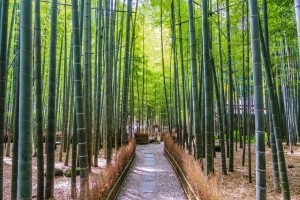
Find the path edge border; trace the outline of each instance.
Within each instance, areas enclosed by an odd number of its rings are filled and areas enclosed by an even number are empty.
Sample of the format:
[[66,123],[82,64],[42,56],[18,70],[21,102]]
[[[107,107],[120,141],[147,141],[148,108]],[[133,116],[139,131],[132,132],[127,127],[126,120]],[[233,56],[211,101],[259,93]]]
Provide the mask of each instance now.
[[108,200],[112,200],[116,199],[119,193],[125,179],[128,173],[128,172],[130,169],[135,158],[135,153],[136,155],[135,151],[133,155],[127,164],[125,168],[117,180],[114,185],[105,199]]
[[197,196],[187,179],[183,172],[175,160],[166,148],[164,148],[165,155],[167,159],[171,165],[180,181],[180,183],[182,187],[184,190],[185,194],[189,200],[200,200],[200,197]]

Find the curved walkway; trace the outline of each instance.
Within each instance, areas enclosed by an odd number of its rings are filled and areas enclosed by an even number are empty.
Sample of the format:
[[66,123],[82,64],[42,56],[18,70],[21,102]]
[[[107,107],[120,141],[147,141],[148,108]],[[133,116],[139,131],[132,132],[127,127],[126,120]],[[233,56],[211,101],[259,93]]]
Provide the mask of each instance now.
[[133,164],[125,180],[122,188],[119,194],[118,200],[183,200],[187,199],[181,186],[178,178],[176,174],[173,169],[164,155],[164,144],[162,143],[160,144],[137,145],[136,152],[136,156]]

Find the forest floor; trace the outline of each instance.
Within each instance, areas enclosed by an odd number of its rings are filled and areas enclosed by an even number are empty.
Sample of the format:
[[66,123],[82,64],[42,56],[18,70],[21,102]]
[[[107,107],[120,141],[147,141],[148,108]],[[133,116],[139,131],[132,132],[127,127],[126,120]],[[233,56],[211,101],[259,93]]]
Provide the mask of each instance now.
[[[256,181],[255,178],[255,144],[251,144],[251,165],[252,183],[249,183],[248,178],[248,156],[247,158],[248,150],[246,149],[245,167],[242,166],[242,159],[243,149],[238,147],[234,154],[235,159],[234,162],[234,172],[228,172],[228,175],[226,176],[221,175],[221,153],[217,151],[215,162],[216,172],[219,178],[219,185],[221,189],[222,195],[225,200],[254,200],[256,195],[255,188]],[[287,168],[291,197],[292,200],[300,200],[300,146],[293,146],[293,154],[290,153],[289,147],[284,144],[283,145],[285,153],[286,166],[293,166],[293,168]],[[267,176],[266,175],[267,182],[267,200],[279,200],[283,199],[281,194],[275,193],[273,185],[272,163],[271,156],[271,148],[266,147],[266,160]],[[228,158],[227,160],[227,167],[228,165]]]
[[[61,200],[66,200],[71,199],[71,177],[61,176],[56,176],[54,182],[54,199]],[[11,179],[12,157],[4,157],[4,184],[3,182],[4,187],[3,192],[4,190],[4,200],[11,200]],[[90,177],[90,188],[93,187],[91,183],[95,182],[94,177],[95,179],[95,174],[98,174],[105,169],[106,165],[106,161],[103,157],[103,152],[101,149],[98,161],[98,167],[92,167]],[[55,160],[55,168],[60,169],[64,171],[70,169],[71,169],[71,149],[70,151],[70,155],[69,159],[68,166],[64,166],[65,157],[65,153],[63,153],[63,158],[61,163],[59,160],[60,145],[57,145],[57,148],[55,152],[56,157]],[[37,199],[36,195],[37,193],[37,160],[35,156],[33,156],[32,163],[33,163],[32,174],[32,198]],[[80,178],[81,177],[77,176],[76,181],[77,191],[79,191],[80,185]],[[44,154],[44,170],[46,170],[46,154]]]
[[[221,156],[220,152],[216,152],[215,165],[215,171],[219,179],[219,184],[221,191],[224,200],[255,200],[255,145],[251,144],[251,157],[252,179],[252,183],[248,183],[248,171],[247,150],[246,153],[245,167],[242,166],[242,154],[243,150],[238,147],[234,154],[235,159],[234,166],[234,172],[228,172],[227,176],[221,175]],[[284,145],[286,165],[291,165],[295,168],[287,168],[291,195],[292,200],[300,200],[300,146],[294,146],[294,153],[291,154],[288,146]],[[71,178],[63,176],[59,177],[55,177],[54,192],[54,198],[60,200],[71,199]],[[267,200],[278,200],[282,199],[282,196],[274,191],[273,186],[272,164],[271,159],[271,149],[266,146],[267,186]],[[11,169],[12,161],[11,157],[4,157],[4,200],[9,200],[11,196]],[[103,159],[103,152],[101,151],[99,156],[98,167],[92,167],[92,174],[89,182],[93,182],[93,175],[101,172],[105,167],[105,159]],[[34,199],[36,199],[37,170],[36,163],[36,157],[33,157],[33,169],[32,174],[33,178],[32,183],[33,189],[32,194]],[[59,144],[56,153],[56,160],[55,167],[64,170],[71,168],[71,158],[69,162],[69,166],[64,166],[64,162],[65,156],[63,156],[63,162],[58,162],[60,146]],[[77,175],[77,189],[79,189],[79,178]],[[89,187],[93,187],[91,183]],[[227,160],[227,167],[228,165],[228,158]],[[44,160],[46,161],[46,156]]]

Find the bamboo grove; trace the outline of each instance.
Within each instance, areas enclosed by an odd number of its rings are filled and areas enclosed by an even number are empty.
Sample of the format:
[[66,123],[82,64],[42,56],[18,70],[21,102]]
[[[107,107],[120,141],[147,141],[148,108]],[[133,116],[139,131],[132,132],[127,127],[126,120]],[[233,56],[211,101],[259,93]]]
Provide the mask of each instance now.
[[[100,148],[104,149],[107,166],[112,162],[112,152],[127,142],[127,126],[136,127],[135,133],[149,133],[155,124],[160,124],[161,131],[176,132],[178,143],[197,159],[203,161],[204,172],[208,175],[214,173],[215,146],[219,145],[221,149],[222,175],[235,171],[234,160],[235,149],[241,148],[243,152],[242,165],[248,165],[248,181],[252,182],[252,170],[256,175],[256,199],[266,199],[266,175],[265,148],[271,148],[274,190],[281,191],[284,199],[290,199],[290,195],[283,146],[288,145],[292,154],[293,148],[300,140],[300,86],[299,82],[300,22],[300,1],[280,0],[210,0],[194,1],[168,0],[164,1],[154,0],[117,0],[34,0],[0,0],[0,138],[0,199],[3,199],[3,158],[12,156],[11,199],[32,199],[32,155],[37,157],[37,199],[52,199],[54,194],[54,169],[57,159],[75,168],[78,161],[80,169],[80,198],[88,199],[89,175],[92,166],[97,167]],[[256,143],[256,169],[251,169],[251,143]],[[61,135],[59,158],[55,157],[57,132]],[[73,176],[71,187],[75,195],[76,182]],[[130,131],[129,138],[135,134]]]

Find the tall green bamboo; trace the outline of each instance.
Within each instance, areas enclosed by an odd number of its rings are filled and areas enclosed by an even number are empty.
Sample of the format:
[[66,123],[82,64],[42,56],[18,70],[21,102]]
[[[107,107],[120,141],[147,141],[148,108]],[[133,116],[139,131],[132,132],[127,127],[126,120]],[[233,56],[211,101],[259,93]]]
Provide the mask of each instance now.
[[78,146],[78,151],[80,170],[80,198],[88,198],[89,178],[88,171],[89,171],[88,167],[87,144],[87,138],[85,130],[84,119],[83,101],[82,88],[81,65],[81,49],[79,20],[78,5],[77,0],[72,0],[72,29],[73,39],[72,37],[73,43],[73,65],[74,81],[75,93],[76,115],[77,132]]
[[[48,72],[48,67],[44,67],[46,66],[46,57],[48,52],[47,49],[49,48],[43,48],[44,50],[43,49],[42,68],[42,73],[43,83],[43,87],[47,88],[46,87],[46,86],[48,83],[48,79],[46,78],[44,78],[46,73],[49,73]],[[46,105],[47,103],[47,98],[46,93],[47,95],[46,88],[43,93],[43,105]],[[47,125],[46,120],[47,120],[46,117],[44,117],[43,122],[43,129],[45,130],[47,129],[46,126]],[[45,39],[42,46],[47,46],[48,44],[47,45],[47,40]],[[47,111],[45,110],[47,109],[44,109],[43,116],[46,116]],[[43,30],[46,31],[46,29]],[[47,69],[47,72],[46,71]]]
[[144,116],[145,102],[144,104],[145,98],[145,15],[143,15],[143,24],[142,35],[143,39],[142,44],[142,75],[142,97],[141,114],[141,120],[139,124],[143,126],[143,134],[145,133],[145,129]]
[[[192,95],[192,91],[190,91],[188,95],[188,99],[187,100],[188,104],[189,120],[189,127],[190,127],[188,138],[189,143],[188,150],[189,154],[192,155],[192,152],[195,158],[196,153],[194,152],[196,151],[192,133],[194,131],[193,124],[194,121],[193,116],[193,112]],[[192,85],[191,82],[188,84]],[[193,153],[192,151],[193,148]]]
[[178,9],[177,14],[178,12],[179,36],[179,51],[181,68],[182,94],[182,105],[183,109],[182,113],[183,117],[183,121],[182,123],[183,127],[182,132],[183,130],[183,148],[186,144],[186,146],[189,146],[188,140],[187,129],[187,125],[186,106],[186,94],[185,67],[184,61],[183,46],[183,39],[182,28],[181,23],[182,25],[181,16],[181,11],[180,0],[177,0],[177,5]]
[[91,133],[92,131],[91,126],[91,122],[90,113],[93,111],[89,109],[91,105],[90,98],[91,82],[90,84],[91,78],[90,74],[91,66],[91,36],[90,38],[91,24],[90,22],[91,18],[91,4],[90,0],[85,0],[84,9],[84,20],[83,25],[84,29],[83,33],[84,51],[83,63],[84,67],[84,77],[83,81],[84,87],[83,85],[84,99],[84,103],[85,121],[87,140],[88,151],[88,155],[89,169],[91,166],[91,156],[92,158],[91,151]]
[[6,96],[7,74],[7,56],[6,58],[7,50],[7,37],[8,21],[8,17],[9,1],[7,0],[2,0],[1,20],[0,39],[0,92],[0,199],[3,199],[3,164],[4,146],[3,148],[5,129],[5,114]]
[[82,45],[83,30],[84,16],[84,14],[85,0],[79,0],[80,2],[79,6],[80,10],[78,11],[80,16],[79,17],[80,22],[79,20],[80,31],[79,29],[80,33],[80,41]]
[[[12,98],[12,95],[9,95],[7,100],[7,104],[6,106],[7,112],[9,112],[11,103],[13,105],[12,109],[12,113],[11,116],[7,115],[6,114],[5,130],[7,137],[7,141],[3,141],[6,143],[4,147],[6,148],[5,151],[5,155],[6,157],[10,157],[10,146],[11,142],[10,142],[12,138],[12,134],[10,130],[12,129],[12,123],[15,112],[14,114],[14,108],[15,104],[14,103],[15,99]],[[14,74],[15,73],[11,73],[10,78],[8,75],[7,78],[9,80],[11,80],[8,88],[7,89],[8,91],[12,91],[12,89],[15,85],[16,80]]]
[[162,15],[163,17],[162,8],[162,2],[161,0],[160,9],[160,34],[161,32],[160,36],[161,42],[160,40],[161,48],[161,57],[162,65],[163,75],[164,89],[165,101],[166,107],[166,111],[168,118],[168,127],[170,134],[171,132],[171,120],[169,104],[167,92],[166,78],[165,73],[165,65],[164,50],[163,33],[163,20]]
[[[268,95],[270,99],[270,104],[272,117],[274,136],[272,135],[271,146],[272,144],[273,146],[275,141],[276,146],[272,147],[272,152],[278,153],[277,154],[277,158],[273,159],[274,161],[275,159],[275,166],[277,163],[277,159],[278,159],[279,174],[280,174],[281,183],[283,195],[284,200],[289,200],[290,198],[290,193],[287,173],[283,147],[282,145],[282,141],[280,136],[281,132],[281,125],[280,127],[278,108],[279,108],[278,104],[276,91],[274,86],[274,82],[272,78],[271,66],[271,62],[269,53],[267,48],[266,47],[266,43],[264,40],[264,38],[261,26],[260,27],[260,41],[262,53],[264,59],[264,63],[266,75],[266,79],[268,90]],[[273,150],[274,147],[277,151]],[[280,188],[274,188],[278,190]],[[275,179],[279,179],[277,178],[275,177]]]
[[242,33],[242,63],[243,61],[242,68],[243,73],[242,76],[242,89],[243,87],[242,95],[243,99],[242,106],[242,127],[243,141],[243,145],[242,162],[242,166],[246,165],[245,164],[246,146],[246,116],[247,112],[246,105],[247,105],[246,100],[246,71],[245,66],[246,68],[245,61],[245,21],[246,23],[245,19],[244,14],[245,16],[245,3],[243,3],[242,8],[242,15],[243,17],[242,22],[242,26],[244,29]]
[[[76,174],[77,162],[77,147],[78,143],[77,138],[77,124],[76,113],[76,109],[75,107],[71,109],[74,110],[73,116],[73,127],[72,150],[72,156],[71,173],[71,194],[72,198],[76,199],[76,178],[77,172]],[[74,90],[73,88],[72,90]]]
[[[133,59],[131,63],[132,63],[132,67],[131,67],[129,72],[130,76],[129,90],[130,92],[129,104],[130,126],[132,127],[131,131],[132,130],[129,137],[131,138],[133,136],[134,132],[134,99],[134,74],[135,68],[134,63],[135,65],[135,60]],[[134,58],[135,49],[133,48],[131,48],[131,53],[130,57]],[[132,44],[133,46],[135,41],[133,37]],[[134,32],[133,33],[134,35]]]
[[99,147],[98,149],[99,144],[100,130],[101,102],[102,94],[101,90],[102,88],[102,65],[103,65],[102,61],[103,56],[102,52],[103,46],[103,32],[102,19],[103,13],[101,9],[102,9],[102,0],[98,0],[98,26],[97,39],[98,53],[97,51],[98,56],[97,69],[97,79],[96,106],[96,134],[94,146],[94,166],[98,166],[98,153]]
[[119,55],[116,55],[115,60],[118,61],[116,65],[118,64],[118,75],[117,75],[119,78],[116,88],[117,87],[116,105],[116,107],[115,112],[116,110],[115,118],[117,119],[118,129],[116,132],[117,135],[118,133],[118,139],[117,139],[119,144],[117,145],[118,147],[120,143],[121,145],[121,129],[122,123],[121,119],[122,115],[122,112],[120,112],[121,102],[120,98],[121,94],[121,84],[122,80],[121,75],[121,70],[123,62],[121,61],[123,57],[122,51],[123,41],[124,23],[125,15],[126,13],[124,12],[125,8],[125,0],[123,0],[122,13],[120,21],[120,25],[118,38],[117,53]]
[[[299,68],[300,64],[299,66],[300,54],[300,0],[294,0],[295,9],[296,17],[297,34],[298,42],[298,73],[299,75],[297,76],[300,76]],[[297,101],[298,105],[298,111],[297,109],[298,113],[297,114],[298,120],[299,122],[300,116],[300,98],[298,98],[298,102]],[[300,141],[300,130],[298,130],[298,136],[297,138],[299,143]],[[297,94],[298,92],[298,97],[300,96],[300,86],[298,83],[298,89]],[[300,127],[299,125],[298,127]]]
[[[55,102],[56,108],[56,122],[60,122],[60,114],[62,105],[60,103],[62,98],[60,97],[63,95],[57,95],[60,94],[61,88],[60,84],[61,80],[61,75],[62,57],[63,49],[64,37],[61,37],[60,49],[59,54],[58,66],[57,75],[56,92],[56,104]],[[63,134],[65,133],[62,133],[61,136],[61,147],[59,153],[59,159],[58,159],[61,163],[62,159],[63,147]],[[60,123],[57,123],[56,125],[58,133],[61,129],[60,128]],[[63,90],[62,92],[64,92]]]
[[[110,40],[111,38],[109,37],[110,31],[110,0],[106,0],[105,3],[105,26],[106,24],[105,33],[105,62],[106,60],[105,69],[105,121],[105,128],[106,140],[106,144],[107,156],[106,163],[108,166],[111,162],[112,157],[112,136],[113,132],[112,121],[113,105],[111,101],[112,99],[112,67],[111,63],[112,61],[110,56],[111,56],[110,48],[111,48],[110,44]],[[126,109],[127,111],[127,107],[126,105]]]
[[[229,157],[229,150],[228,133],[228,129],[227,125],[228,121],[228,115],[226,115],[226,101],[224,91],[224,77],[223,72],[224,74],[223,67],[223,57],[222,53],[219,53],[219,58],[220,72],[220,91],[217,91],[221,93],[220,94],[221,105],[222,113],[224,113],[223,118],[224,130],[224,134],[226,134],[227,157]],[[220,26],[221,28],[221,22],[220,15],[222,15],[223,14],[219,12],[217,20],[218,27],[218,48],[219,52],[222,52],[222,42]],[[219,11],[219,0],[217,0],[217,8]]]
[[226,35],[227,39],[228,63],[228,96],[229,94],[228,101],[228,126],[229,146],[229,171],[232,172],[234,171],[234,136],[233,131],[234,133],[233,126],[233,85],[232,70],[231,51],[231,38],[230,19],[229,0],[226,0]]
[[[8,41],[8,43],[7,50],[8,48],[7,55],[7,69],[9,64],[9,63],[11,43],[13,35],[13,31],[15,23],[15,21],[17,14],[16,16],[17,4],[17,0],[14,0],[13,5],[13,9],[11,17],[10,26]],[[1,17],[1,13],[0,15]],[[0,29],[1,31],[1,27]]]
[[177,48],[176,38],[175,19],[175,15],[174,0],[173,0],[171,4],[171,17],[172,37],[172,47],[173,53],[174,59],[173,57],[174,63],[173,62],[174,68],[174,100],[175,118],[175,122],[177,133],[178,144],[182,145],[182,136],[181,131],[182,133],[181,110],[181,103],[180,99],[179,82],[178,67]]
[[[66,102],[66,106],[65,104],[62,109],[63,109],[62,136],[62,142],[61,147],[63,147],[63,152],[65,152],[67,151],[68,141],[68,131],[67,133],[68,125],[68,121],[69,105],[69,101],[67,101],[68,97],[67,93],[69,92],[69,88],[70,86],[69,82],[70,78],[68,78],[69,71],[68,66],[69,66],[67,60],[67,30],[68,32],[67,25],[67,5],[65,5],[64,8],[64,29],[65,27],[64,36],[64,87],[63,98],[63,102]],[[65,4],[66,4],[66,0],[65,0]]]
[[42,88],[41,65],[41,32],[40,9],[40,2],[41,1],[37,0],[35,2],[35,42],[34,40],[35,46],[35,76],[36,98],[36,133],[37,141],[36,139],[37,147],[37,169],[38,167],[37,174],[37,198],[39,199],[43,199],[44,195],[44,173],[43,142],[43,115],[42,96],[43,92]]
[[252,52],[253,73],[254,89],[254,98],[255,120],[256,144],[256,199],[262,200],[266,199],[266,169],[265,146],[265,141],[264,134],[265,136],[264,127],[264,110],[263,95],[262,72],[261,55],[259,39],[260,36],[259,31],[259,18],[257,0],[249,1],[250,17],[251,42]]
[[[95,44],[96,44],[94,48],[95,48],[94,59],[94,86],[93,90],[94,90],[93,94],[93,98],[94,100],[92,103],[95,110],[93,117],[93,122],[94,120],[95,125],[93,125],[92,136],[92,146],[93,166],[97,167],[98,159],[98,142],[96,138],[97,137],[99,136],[99,132],[97,132],[97,126],[99,126],[99,122],[97,122],[97,117],[98,117],[100,113],[99,113],[97,104],[98,102],[98,94],[96,93],[100,92],[97,86],[98,84],[98,39],[99,31],[103,31],[101,30],[100,30],[98,22],[98,11],[97,9],[95,14],[96,16],[96,30],[95,35],[96,39],[95,40]],[[97,153],[97,157],[96,159],[96,155]],[[96,161],[94,160],[97,159]]]
[[223,120],[223,115],[221,103],[220,90],[218,86],[216,72],[213,60],[212,58],[212,64],[213,82],[216,93],[217,108],[218,122],[218,130],[220,139],[221,153],[222,169],[222,173],[223,175],[227,175],[226,154],[225,147],[224,134],[224,130],[223,125],[224,127]]
[[130,98],[128,103],[129,105],[129,113],[130,117],[129,121],[130,121],[131,130],[130,137],[132,137],[134,133],[134,104],[134,85],[135,73],[134,73],[136,69],[135,64],[135,54],[136,52],[134,46],[135,48],[135,41],[136,43],[135,37],[136,31],[136,22],[137,16],[138,0],[137,3],[135,7],[136,8],[134,12],[135,12],[134,18],[132,20],[132,27],[130,45],[130,51],[129,58],[127,59],[132,60],[129,65],[133,66],[129,68],[129,92]]
[[122,145],[125,141],[126,130],[126,126],[128,115],[128,104],[129,84],[129,80],[130,60],[129,58],[130,54],[130,38],[131,30],[130,32],[131,22],[130,17],[131,19],[132,5],[132,0],[128,0],[127,5],[127,12],[126,29],[125,48],[124,63],[123,82],[122,101],[122,119],[121,124],[122,122],[121,129],[121,143]]
[[[274,190],[276,191],[280,191],[280,179],[278,163],[277,150],[276,146],[276,142],[274,132],[273,122],[272,117],[271,108],[269,108],[269,125],[270,139],[270,143],[272,154],[272,166],[273,180]],[[269,99],[269,103],[270,105],[270,101]]]
[[[172,76],[172,72],[171,57],[169,63],[170,63],[169,70],[169,88],[170,86],[169,93],[169,106],[170,104],[169,108],[170,122],[170,126],[173,130],[174,126],[176,129],[176,125],[174,125],[175,123],[174,124],[174,119],[176,119],[176,116],[174,116],[174,110],[172,109],[174,105],[172,105],[173,100],[172,98],[173,94],[172,85],[172,81],[173,77]],[[156,87],[157,87],[155,84],[155,102],[156,100]],[[153,120],[153,116],[151,116],[152,121]],[[155,116],[155,113],[152,114]],[[162,22],[162,17],[161,20]],[[172,50],[171,53],[172,55]],[[162,13],[162,10],[161,11]],[[161,30],[162,32],[162,29]],[[152,125],[152,122],[151,123]],[[177,133],[177,130],[176,131]]]
[[195,146],[196,150],[196,159],[199,159],[203,157],[203,136],[200,131],[200,112],[198,94],[197,68],[196,51],[196,43],[195,28],[194,15],[193,2],[192,0],[188,0],[188,4],[189,26],[189,32],[190,52],[190,56],[191,76],[192,98],[192,104],[193,126],[193,134],[195,134],[196,138],[196,142]]
[[117,59],[115,51],[116,46],[115,43],[115,36],[116,16],[115,12],[116,13],[115,9],[116,1],[110,1],[110,6],[111,10],[110,15],[110,24],[109,28],[110,41],[109,39],[110,45],[110,65],[112,73],[111,76],[112,80],[111,82],[112,86],[111,86],[112,94],[110,102],[111,101],[112,121],[111,129],[112,139],[114,136],[114,143],[116,144],[115,147],[118,148],[118,137],[119,139],[117,132],[115,128],[117,124],[115,116],[115,112],[116,110],[114,109],[116,101],[116,94],[115,96],[117,89],[117,67],[116,63]]
[[19,134],[18,171],[17,194],[17,199],[32,199],[32,106],[33,84],[33,77],[32,46],[32,1],[22,1],[20,11],[20,78],[20,85],[19,116]]
[[[247,91],[247,109],[248,113],[247,120],[248,127],[247,125],[247,129],[248,145],[247,143],[248,149],[248,179],[249,183],[252,183],[252,167],[251,162],[252,164],[251,155],[251,140],[252,136],[251,132],[253,131],[250,125],[248,124],[252,123],[252,103],[250,103],[250,79],[250,27],[248,26],[247,27],[246,41],[247,45],[247,51],[246,55],[247,55],[246,61],[247,65],[246,70],[247,68],[247,86],[248,84]],[[250,19],[249,21],[250,16],[249,15],[249,5],[247,1],[246,5],[246,9],[247,17],[246,21],[248,25],[249,24]]]
[[19,37],[19,29],[14,30],[18,33],[18,34],[15,35],[16,39],[14,40],[16,41],[15,46],[15,53],[17,53],[16,57],[17,57],[14,63],[15,69],[14,67],[15,81],[16,81],[15,88],[15,103],[14,101],[15,106],[14,123],[13,121],[14,126],[13,131],[13,141],[14,139],[13,146],[12,169],[11,182],[11,199],[13,200],[17,199],[17,190],[18,170],[18,163],[19,133],[19,96],[20,90],[19,92],[20,84],[20,75],[19,77],[20,69],[20,57],[19,46],[20,48]]
[[[13,36],[15,24],[15,20],[18,14],[16,14],[16,10],[18,9],[18,4],[16,0],[14,0],[13,5],[13,9],[11,17],[9,33],[7,49],[6,56],[7,57],[6,59],[7,65],[6,64],[7,72],[12,64],[9,63],[11,44]],[[7,137],[8,135],[7,141],[11,141],[12,135],[8,130],[8,129],[12,129],[14,117],[14,111],[11,115],[10,120],[9,119],[9,115],[7,115],[6,122],[6,127]],[[10,156],[11,146],[10,148],[11,144],[10,142],[7,142],[5,155],[8,157]],[[7,108],[8,107],[9,109],[9,107],[11,100],[10,101],[12,95],[9,95]],[[15,82],[16,79],[15,78],[12,85],[12,82],[10,85],[10,89],[7,90],[10,91],[13,84],[15,87],[16,83]],[[17,105],[13,102],[17,99],[14,99],[12,100],[13,106]],[[14,56],[14,60],[15,58],[17,56]],[[15,33],[15,38],[16,38],[16,34]],[[10,121],[10,126],[9,124]],[[1,17],[1,13],[0,15]],[[0,29],[1,31],[1,27]],[[0,34],[1,36],[1,32]],[[1,50],[1,46],[0,48]]]
[[[75,106],[74,103],[74,86],[70,84],[73,83],[74,78],[74,74],[72,70],[73,62],[73,54],[72,49],[73,43],[71,39],[70,47],[70,51],[69,68],[70,76],[68,79],[68,90],[70,93],[69,97],[67,98],[69,102],[68,109],[69,107],[68,112],[67,114],[69,119],[67,119],[69,123],[68,122],[68,127],[67,134],[68,132],[67,143],[67,148],[65,160],[64,165],[67,166],[68,166],[69,159],[70,155],[70,150],[71,140],[73,135],[72,132],[72,128],[74,125],[74,115],[77,115],[73,113],[74,111]],[[74,131],[76,136],[76,129],[75,131],[73,129],[73,133]],[[73,37],[71,33],[71,38]]]
[[48,120],[47,135],[47,151],[46,149],[47,154],[46,175],[45,199],[49,199],[53,198],[54,192],[54,179],[55,157],[55,147],[56,125],[56,58],[57,36],[57,22],[58,8],[58,4],[57,0],[53,0],[51,3],[51,22],[50,55],[49,79],[48,96],[48,117],[47,122]]
[[205,151],[206,155],[205,156],[206,160],[205,165],[205,173],[208,175],[214,172],[214,166],[213,143],[213,139],[214,135],[213,130],[213,122],[214,118],[213,113],[213,96],[212,89],[213,91],[212,84],[213,84],[212,79],[212,72],[210,62],[210,47],[209,49],[210,43],[209,35],[208,12],[208,4],[207,0],[202,0],[202,26],[203,48],[203,54],[204,76],[204,83],[205,105]]
[[[135,56],[136,50],[135,46],[136,40],[136,25],[137,17],[138,5],[139,1],[137,0],[136,3],[135,8],[135,12],[134,10],[135,15],[133,19],[132,28],[131,42],[130,47],[130,51],[129,60],[133,60],[132,61],[130,64],[132,67],[129,68],[129,72],[131,80],[130,93],[131,93],[130,106],[130,113],[131,119],[130,117],[131,127],[134,127],[134,82],[135,76],[134,78],[135,64]],[[131,132],[131,137],[135,133]],[[132,130],[133,132],[134,128],[132,128]]]

